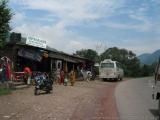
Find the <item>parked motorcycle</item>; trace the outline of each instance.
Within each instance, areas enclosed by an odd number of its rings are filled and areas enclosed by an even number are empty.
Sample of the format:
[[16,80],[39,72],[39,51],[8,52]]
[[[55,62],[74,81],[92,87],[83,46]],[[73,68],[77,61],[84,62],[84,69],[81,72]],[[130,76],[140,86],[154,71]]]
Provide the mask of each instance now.
[[49,79],[48,75],[44,73],[39,73],[39,74],[35,76],[35,85],[34,94],[37,95],[39,94],[40,90],[47,92],[45,93],[51,93],[49,92],[53,89],[52,84],[53,86],[53,81]]

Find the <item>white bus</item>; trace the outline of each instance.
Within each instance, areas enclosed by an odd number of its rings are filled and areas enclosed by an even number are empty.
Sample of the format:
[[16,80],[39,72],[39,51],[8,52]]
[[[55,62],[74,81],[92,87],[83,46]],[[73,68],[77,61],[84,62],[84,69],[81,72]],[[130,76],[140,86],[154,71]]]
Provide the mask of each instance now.
[[124,72],[119,62],[115,61],[113,61],[110,59],[106,59],[100,63],[99,68],[99,78],[103,79],[114,80],[122,80],[124,75]]

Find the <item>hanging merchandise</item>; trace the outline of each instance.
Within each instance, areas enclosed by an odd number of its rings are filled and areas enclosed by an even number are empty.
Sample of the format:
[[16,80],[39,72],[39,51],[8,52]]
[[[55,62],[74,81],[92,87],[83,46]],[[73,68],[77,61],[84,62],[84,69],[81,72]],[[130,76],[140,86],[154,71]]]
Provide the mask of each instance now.
[[5,56],[1,58],[2,64],[2,68],[1,66],[2,72],[1,71],[2,78],[2,82],[9,80],[11,80],[11,65],[10,67],[11,60],[7,57]]
[[18,55],[22,57],[23,57],[37,61],[39,61],[39,63],[42,59],[42,57],[40,53],[36,51],[27,49],[21,49],[18,51]]

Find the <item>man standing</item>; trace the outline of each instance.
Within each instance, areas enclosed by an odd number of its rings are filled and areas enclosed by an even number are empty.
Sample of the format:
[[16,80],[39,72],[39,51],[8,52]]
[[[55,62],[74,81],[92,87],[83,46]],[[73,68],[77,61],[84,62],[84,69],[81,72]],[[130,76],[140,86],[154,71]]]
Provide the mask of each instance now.
[[26,81],[29,86],[31,82],[31,79],[32,73],[30,68],[29,67],[25,67],[24,70],[25,79],[28,81]]

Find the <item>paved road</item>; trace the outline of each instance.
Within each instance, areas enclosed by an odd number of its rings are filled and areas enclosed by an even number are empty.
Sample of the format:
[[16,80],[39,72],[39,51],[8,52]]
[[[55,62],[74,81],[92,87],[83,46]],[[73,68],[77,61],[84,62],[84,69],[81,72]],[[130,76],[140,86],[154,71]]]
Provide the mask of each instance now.
[[153,100],[152,97],[152,91],[151,84],[153,80],[152,76],[148,78],[143,78],[133,79],[126,81],[121,82],[116,88],[116,92],[115,93],[117,105],[119,113],[119,116],[121,120],[157,120],[157,109],[158,105],[157,101]]

